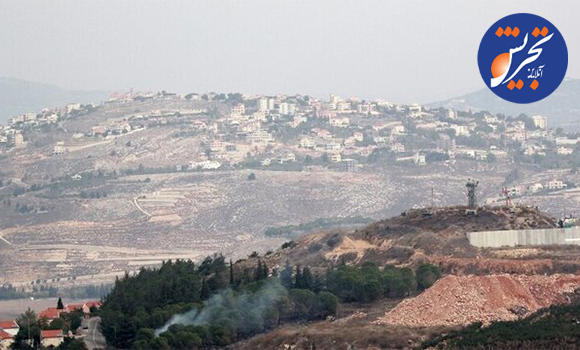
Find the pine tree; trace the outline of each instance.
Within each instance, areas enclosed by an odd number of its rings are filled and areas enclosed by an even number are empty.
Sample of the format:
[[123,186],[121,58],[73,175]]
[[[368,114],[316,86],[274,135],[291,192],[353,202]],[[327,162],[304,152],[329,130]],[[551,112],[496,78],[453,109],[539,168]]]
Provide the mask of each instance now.
[[267,279],[269,274],[269,270],[267,264],[264,262],[262,266],[262,279]]
[[205,280],[205,276],[202,280],[202,285],[200,298],[202,299],[200,300],[205,300],[209,298],[210,294],[210,290],[206,278]]
[[318,274],[314,274],[313,280],[311,286],[310,286],[312,291],[316,292],[314,293],[319,293],[323,288],[324,287],[324,283],[320,275]]
[[294,288],[302,289],[303,283],[303,276],[301,267],[298,264],[295,279]]
[[262,261],[260,260],[258,260],[258,265],[254,273],[254,280],[257,281],[261,279],[262,279]]
[[293,284],[292,274],[292,267],[289,262],[289,260],[286,260],[285,268],[281,271],[280,275],[280,279],[283,286],[287,289],[291,289]]
[[57,304],[57,309],[62,310],[64,309],[64,306],[61,298],[59,297]]
[[234,268],[232,260],[230,258],[230,271],[229,282],[231,286],[235,285],[235,281]]
[[306,289],[311,289],[312,283],[312,275],[309,267],[304,267],[302,275],[302,280],[303,278],[302,284],[303,284],[301,288]]

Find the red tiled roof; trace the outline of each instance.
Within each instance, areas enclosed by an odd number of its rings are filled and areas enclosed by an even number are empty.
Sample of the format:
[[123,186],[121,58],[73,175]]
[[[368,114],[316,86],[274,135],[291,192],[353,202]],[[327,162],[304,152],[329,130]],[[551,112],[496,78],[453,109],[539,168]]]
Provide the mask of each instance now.
[[41,333],[41,339],[52,338],[57,338],[62,337],[64,336],[62,332],[62,330],[42,330]]
[[13,320],[1,320],[0,323],[0,329],[8,329],[19,328],[18,324]]
[[14,337],[12,335],[0,329],[0,340],[4,340],[11,339]]
[[84,304],[89,308],[90,308],[94,306],[97,308],[101,308],[99,307],[103,304],[99,301],[89,301]]
[[71,311],[78,310],[82,310],[84,305],[85,304],[69,304],[66,306],[66,310]]
[[40,311],[39,318],[41,318],[54,319],[59,317],[62,310],[53,307],[49,307],[49,308],[41,312]]

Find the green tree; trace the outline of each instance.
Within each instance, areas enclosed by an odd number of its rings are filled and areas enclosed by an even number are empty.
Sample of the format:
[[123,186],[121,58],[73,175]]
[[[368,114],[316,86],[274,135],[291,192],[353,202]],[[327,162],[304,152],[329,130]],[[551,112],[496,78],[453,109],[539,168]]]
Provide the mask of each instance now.
[[442,276],[441,272],[437,266],[425,263],[419,266],[416,273],[417,285],[420,290],[425,290],[431,286]]
[[280,275],[280,279],[283,286],[287,289],[288,289],[292,288],[293,282],[293,270],[288,259],[287,258],[284,269],[281,271]]
[[338,298],[333,294],[329,292],[324,291],[319,293],[316,297],[315,304],[315,316],[318,318],[325,318],[329,316],[336,316],[337,309],[338,305]]
[[55,349],[62,350],[86,350],[87,348],[86,344],[80,339],[76,339],[72,337],[65,337],[62,343]]

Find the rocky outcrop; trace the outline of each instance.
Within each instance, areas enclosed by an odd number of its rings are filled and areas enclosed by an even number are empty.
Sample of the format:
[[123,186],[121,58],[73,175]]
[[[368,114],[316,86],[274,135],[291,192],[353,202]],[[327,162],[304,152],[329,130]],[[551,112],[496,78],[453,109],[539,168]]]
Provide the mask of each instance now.
[[417,327],[447,326],[466,325],[476,322],[487,324],[493,321],[502,320],[513,320],[527,315],[541,308],[556,304],[561,304],[569,301],[570,296],[580,285],[580,276],[559,274],[549,276],[537,275],[533,276],[521,275],[506,275],[474,276],[456,276],[450,275],[438,281],[430,288],[416,297],[405,300],[376,321],[377,324]]

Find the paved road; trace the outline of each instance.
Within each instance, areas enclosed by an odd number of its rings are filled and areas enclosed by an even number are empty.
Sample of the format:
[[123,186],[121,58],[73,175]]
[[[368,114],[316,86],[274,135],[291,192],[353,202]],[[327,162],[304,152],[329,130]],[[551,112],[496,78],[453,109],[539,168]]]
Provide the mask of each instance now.
[[105,339],[101,333],[99,329],[100,324],[101,320],[100,317],[93,317],[88,320],[88,328],[85,335],[84,341],[87,346],[88,350],[102,349],[106,349],[106,343]]

